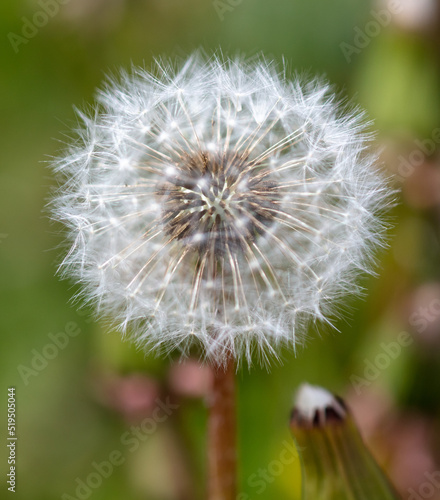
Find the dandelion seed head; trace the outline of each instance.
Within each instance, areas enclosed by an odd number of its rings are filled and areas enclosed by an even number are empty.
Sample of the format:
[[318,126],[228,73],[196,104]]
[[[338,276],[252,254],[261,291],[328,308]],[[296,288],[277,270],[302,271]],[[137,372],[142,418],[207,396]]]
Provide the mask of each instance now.
[[[159,185],[156,193],[163,210],[161,224],[165,233],[198,251],[202,258],[217,260],[229,254],[231,258],[236,258],[239,250],[243,253],[266,228],[274,222],[274,212],[277,208],[276,202],[278,198],[276,183],[267,180],[268,173],[261,168],[251,168],[246,161],[233,155],[225,154],[221,156],[201,152],[195,157],[184,157],[173,176],[168,176],[163,184]],[[246,189],[243,189],[242,175],[250,176],[246,181]],[[248,168],[250,173],[244,174]]]
[[188,352],[196,343],[204,356],[221,363],[227,355],[250,361],[256,356],[264,365],[277,356],[282,345],[294,348],[303,339],[311,322],[331,322],[334,306],[344,294],[358,291],[357,274],[371,271],[376,249],[383,244],[384,224],[381,217],[390,199],[390,189],[374,166],[376,158],[367,152],[362,114],[341,108],[325,83],[287,80],[275,65],[263,59],[251,61],[194,55],[180,64],[159,60],[152,72],[139,69],[108,85],[99,95],[99,106],[93,116],[80,115],[79,140],[53,165],[62,180],[54,202],[54,216],[66,224],[71,246],[60,268],[64,274],[75,277],[83,286],[81,294],[128,336],[145,349]]

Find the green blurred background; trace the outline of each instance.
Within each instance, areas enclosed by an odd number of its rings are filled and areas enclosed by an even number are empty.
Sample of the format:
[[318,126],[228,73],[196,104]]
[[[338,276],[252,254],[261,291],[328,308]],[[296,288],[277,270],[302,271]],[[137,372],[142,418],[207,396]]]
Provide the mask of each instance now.
[[[299,499],[300,475],[296,460],[261,484],[254,479],[276,462],[289,439],[288,420],[295,390],[302,381],[324,386],[348,399],[370,448],[401,491],[403,498],[433,490],[428,498],[440,499],[440,490],[425,474],[440,470],[440,115],[440,3],[429,0],[402,0],[397,12],[384,2],[357,0],[88,0],[1,0],[0,9],[1,42],[0,47],[1,158],[0,183],[0,292],[1,322],[0,375],[1,495],[14,495],[6,491],[6,416],[7,387],[16,386],[18,415],[18,449],[17,500],[47,500],[76,497],[77,477],[85,481],[94,470],[93,463],[106,461],[113,450],[121,450],[123,464],[83,497],[99,500],[179,500],[204,498],[205,371],[191,363],[179,367],[175,361],[145,358],[68,301],[74,292],[69,282],[60,282],[55,276],[62,228],[50,223],[43,211],[53,179],[46,162],[61,149],[64,134],[75,122],[73,107],[90,103],[107,73],[136,64],[148,67],[154,55],[183,55],[199,47],[253,55],[259,51],[301,73],[324,75],[355,102],[365,107],[377,130],[376,146],[382,149],[383,160],[401,190],[390,233],[390,247],[379,256],[379,278],[365,280],[365,299],[346,299],[350,313],[337,324],[339,331],[312,336],[304,349],[284,355],[284,366],[274,366],[270,372],[256,368],[239,372],[239,402],[242,499]],[[180,408],[133,450],[121,443],[121,436],[149,415],[156,399],[171,396]],[[412,341],[394,358],[383,356],[385,344],[395,341],[401,331],[409,331]],[[79,333],[55,353],[49,346],[55,334],[67,330]]]

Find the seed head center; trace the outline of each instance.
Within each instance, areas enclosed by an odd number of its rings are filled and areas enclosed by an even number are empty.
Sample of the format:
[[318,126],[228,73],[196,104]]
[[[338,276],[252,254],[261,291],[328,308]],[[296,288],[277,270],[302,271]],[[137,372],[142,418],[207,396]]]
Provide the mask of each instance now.
[[167,234],[200,252],[211,251],[220,256],[227,252],[244,251],[259,234],[263,234],[267,227],[273,223],[277,197],[276,184],[267,180],[267,173],[259,169],[251,169],[246,161],[231,155],[222,157],[201,153],[195,157],[191,156],[186,157],[159,188],[157,192],[162,208],[162,224]]

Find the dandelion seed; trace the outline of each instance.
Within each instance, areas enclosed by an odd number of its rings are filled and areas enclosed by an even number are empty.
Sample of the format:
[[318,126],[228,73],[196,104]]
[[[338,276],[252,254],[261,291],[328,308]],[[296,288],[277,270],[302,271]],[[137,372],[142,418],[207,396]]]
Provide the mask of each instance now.
[[60,268],[83,284],[83,296],[95,304],[101,314],[112,319],[119,328],[145,349],[186,351],[197,342],[205,356],[220,363],[227,356],[250,360],[256,350],[263,363],[283,345],[293,348],[304,336],[310,322],[330,321],[334,304],[343,293],[358,291],[355,279],[359,272],[370,271],[375,249],[382,243],[384,227],[380,217],[391,195],[385,181],[373,166],[376,159],[367,154],[361,114],[341,110],[327,86],[317,82],[287,81],[274,65],[262,59],[251,62],[213,58],[206,60],[196,54],[180,66],[160,60],[152,73],[137,69],[118,83],[111,83],[100,95],[100,106],[93,118],[84,118],[85,127],[79,129],[80,140],[54,165],[64,180],[55,200],[55,216],[67,224],[72,245]]

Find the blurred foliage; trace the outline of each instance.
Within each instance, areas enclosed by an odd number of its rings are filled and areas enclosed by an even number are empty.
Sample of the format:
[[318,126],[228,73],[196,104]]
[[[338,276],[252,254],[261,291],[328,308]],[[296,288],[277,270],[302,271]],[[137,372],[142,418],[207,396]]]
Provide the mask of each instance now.
[[[0,301],[2,305],[0,363],[1,382],[0,415],[5,415],[6,386],[17,387],[19,454],[16,499],[57,500],[65,493],[75,496],[76,478],[85,478],[93,471],[92,463],[107,460],[113,450],[123,449],[125,461],[92,493],[92,499],[165,500],[203,498],[205,408],[201,398],[182,398],[179,411],[133,453],[121,446],[121,437],[131,424],[98,397],[102,374],[111,373],[121,377],[137,372],[156,380],[161,391],[167,391],[169,366],[175,361],[146,358],[71,304],[72,286],[55,278],[62,228],[50,223],[43,209],[53,180],[46,162],[62,148],[64,134],[75,122],[73,107],[90,103],[105,74],[136,64],[148,66],[154,55],[184,54],[198,47],[252,55],[260,51],[280,62],[283,56],[292,70],[305,74],[324,74],[340,89],[365,107],[378,128],[377,142],[391,171],[399,168],[399,157],[415,150],[415,138],[427,139],[440,124],[439,38],[431,33],[409,32],[397,26],[386,26],[348,63],[339,44],[353,44],[355,27],[365,27],[377,5],[365,0],[277,0],[242,0],[220,20],[211,0],[64,0],[57,13],[39,28],[34,37],[18,46],[17,54],[10,42],[10,33],[21,35],[24,24],[52,0],[1,0],[0,9],[1,46],[0,123],[2,141],[0,247]],[[251,479],[281,454],[284,440],[289,439],[288,420],[294,389],[305,380],[343,394],[361,414],[369,445],[404,493],[426,481],[424,474],[430,469],[439,470],[440,326],[434,320],[424,335],[409,322],[421,286],[440,283],[439,195],[428,203],[424,188],[439,193],[437,152],[424,159],[432,163],[428,177],[415,173],[404,180],[399,206],[394,210],[390,246],[379,258],[379,278],[365,280],[365,300],[346,300],[351,313],[337,324],[339,331],[314,335],[297,354],[285,353],[283,366],[273,367],[270,373],[257,368],[239,372],[240,453],[243,498],[294,499],[300,496],[300,471],[296,462],[258,489]],[[416,341],[357,395],[349,379],[353,374],[364,375],[365,359],[374,362],[383,342],[393,342],[402,329],[409,329]],[[27,377],[20,376],[19,366],[31,367],[32,360],[50,341],[48,334],[62,332],[71,321],[82,331],[45,366]],[[429,307],[437,291],[421,303]],[[6,460],[1,459],[0,474],[6,474]],[[423,207],[410,201],[415,199],[425,200]],[[5,425],[0,423],[2,443]]]

